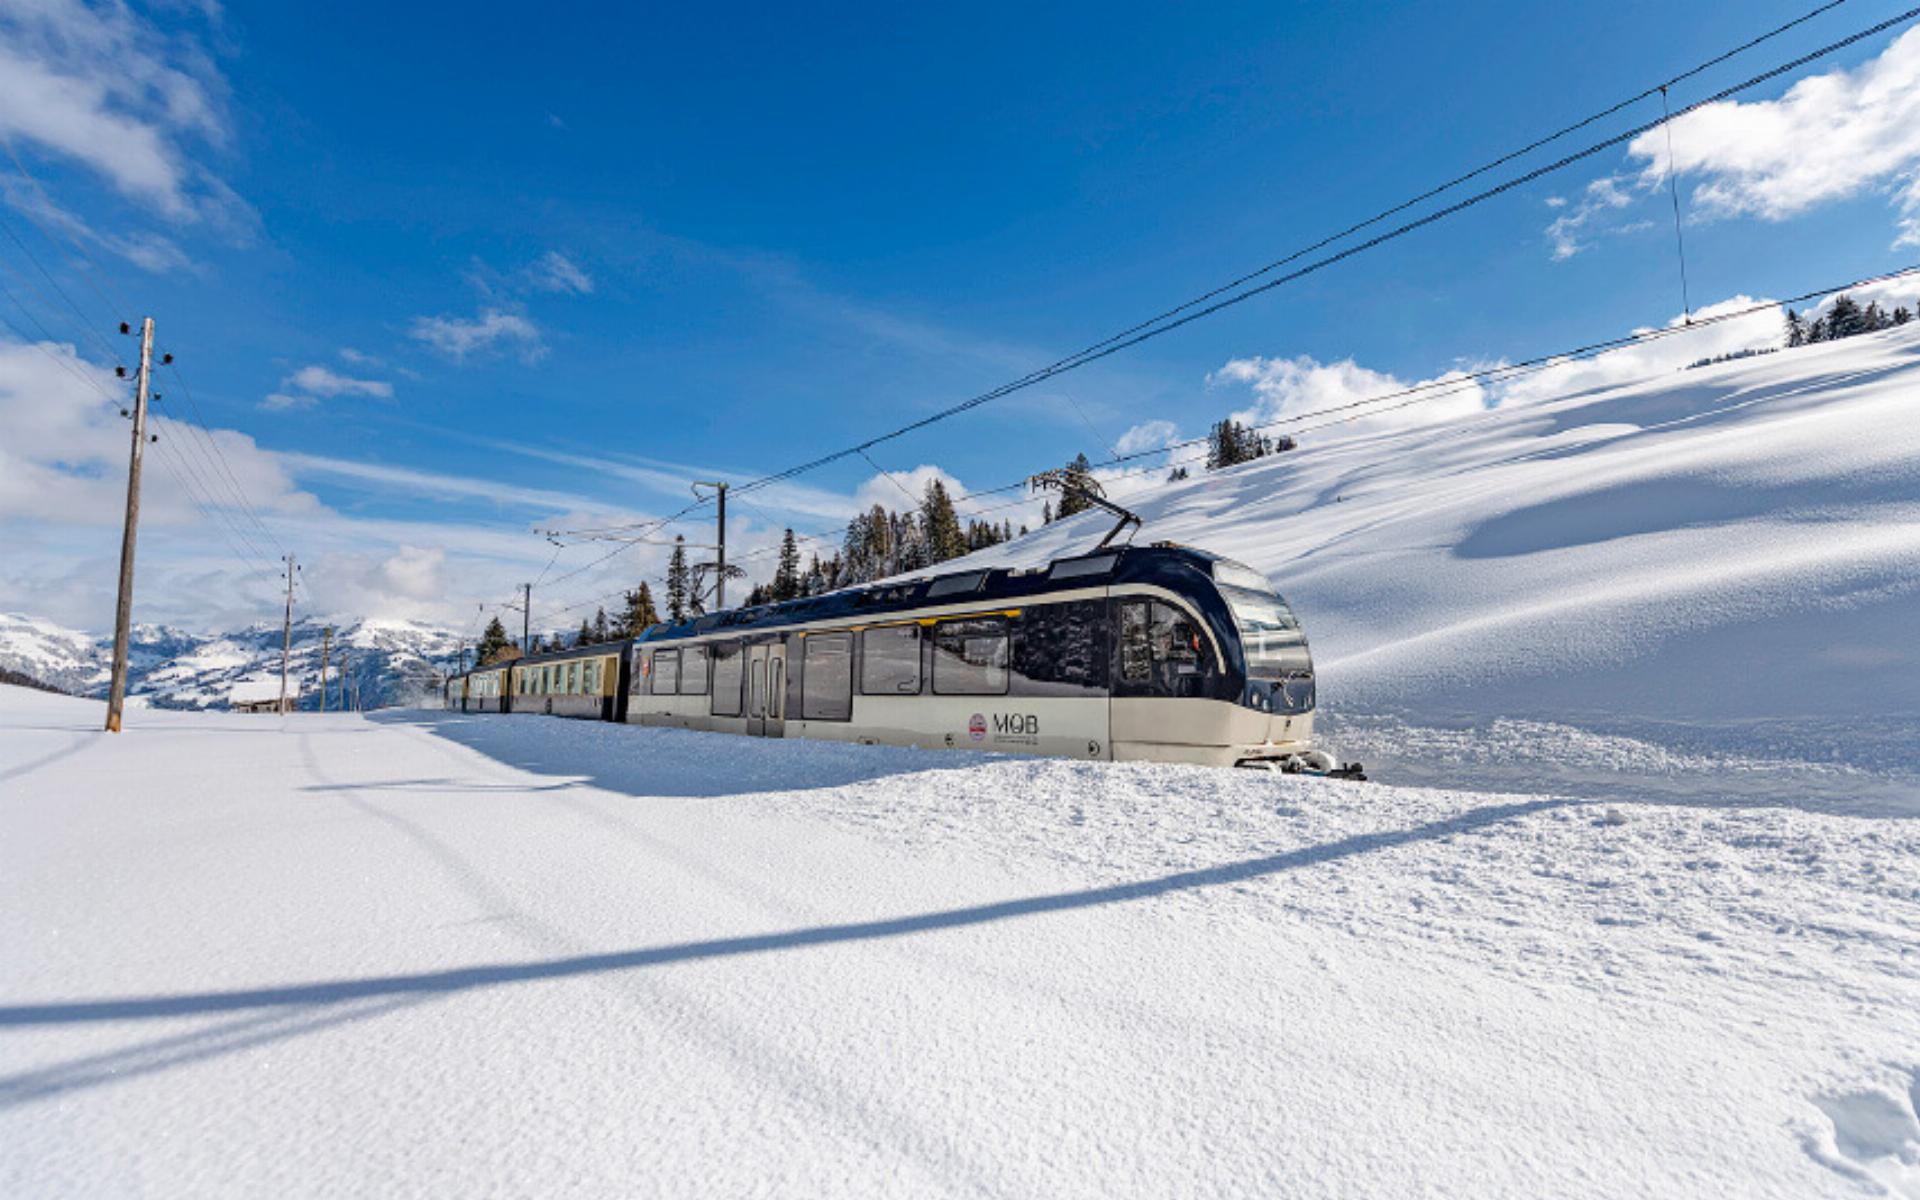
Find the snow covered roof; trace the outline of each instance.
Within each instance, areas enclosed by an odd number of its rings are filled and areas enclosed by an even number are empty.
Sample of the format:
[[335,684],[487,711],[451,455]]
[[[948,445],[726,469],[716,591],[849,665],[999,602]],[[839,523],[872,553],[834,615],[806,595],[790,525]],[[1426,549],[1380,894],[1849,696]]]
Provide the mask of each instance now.
[[[228,695],[229,705],[252,704],[278,700],[280,696],[280,681],[276,678],[268,680],[245,680],[235,683],[231,688]],[[297,688],[289,680],[289,697],[297,695]]]

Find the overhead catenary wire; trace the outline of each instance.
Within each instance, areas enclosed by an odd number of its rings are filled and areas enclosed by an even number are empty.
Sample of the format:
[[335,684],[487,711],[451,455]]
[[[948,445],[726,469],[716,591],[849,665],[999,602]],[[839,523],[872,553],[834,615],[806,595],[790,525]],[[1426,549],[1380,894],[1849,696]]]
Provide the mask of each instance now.
[[[171,356],[162,356],[161,363],[185,392],[191,420],[176,412],[173,422],[186,427],[190,447],[197,438],[199,451],[205,455],[208,477],[203,483],[209,501],[234,509],[263,539],[285,552],[246,493],[214,437],[185,376],[170,360]],[[87,270],[80,275],[110,310],[119,312],[125,320],[132,312],[113,284],[112,277],[71,231],[59,238],[27,207],[16,203],[9,206],[26,220],[55,248],[70,247]],[[0,230],[28,259],[110,362],[120,357],[95,324],[52,275],[10,224],[0,217]],[[0,143],[20,176],[26,180],[50,211],[56,207],[40,180],[30,171],[10,140],[0,136]],[[21,276],[43,303],[52,303],[31,281]],[[35,325],[45,331],[36,318]]]
[[1179,315],[1155,324],[1138,326],[1130,336],[1116,335],[1082,352],[880,434],[737,486],[736,492],[756,490],[830,464],[959,415],[1053,377],[1084,366],[1180,328],[1390,242],[1643,135],[1702,108],[1724,100],[1920,16],[1920,8],[1913,8],[1835,41],[1680,108],[1569,153],[1557,159],[1269,279],[1222,296],[1220,288],[1211,293],[1217,298],[1196,308],[1197,300],[1186,303]]
[[[1653,120],[1613,135],[1271,279],[1240,290],[1236,288],[1453,189],[1705,71],[1839,6],[1835,0],[1587,117],[1331,235],[1028,374],[870,438],[735,486],[734,496],[761,489],[871,449],[1174,330],[1401,237],[1629,141],[1710,104],[1722,101],[1920,16],[1920,8],[1912,8],[1815,49]],[[655,528],[670,524],[698,508],[698,503],[649,525]],[[617,548],[581,569],[588,570],[622,552]]]
[[[1839,6],[1835,0],[1604,109],[1340,231],[1030,373],[868,439],[735,486],[735,496],[767,487],[875,447],[1178,329],[1466,210],[1631,140],[1706,106],[1725,100],[1920,16],[1920,8],[1911,8],[1732,85],[1674,111],[1666,108],[1660,117],[1603,139],[1272,278],[1241,287],[1358,232],[1374,226],[1618,112],[1678,82],[1693,77]],[[659,529],[674,523],[702,507],[702,499],[674,513],[628,528]],[[586,574],[632,547],[621,544],[554,582]]]

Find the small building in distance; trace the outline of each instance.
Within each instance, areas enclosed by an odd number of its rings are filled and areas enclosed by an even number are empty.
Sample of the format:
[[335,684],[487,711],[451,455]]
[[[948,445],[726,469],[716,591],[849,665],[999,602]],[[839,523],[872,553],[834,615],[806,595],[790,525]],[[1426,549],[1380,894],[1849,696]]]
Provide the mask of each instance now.
[[[282,711],[280,700],[280,682],[277,678],[268,680],[245,680],[233,685],[229,693],[229,705],[231,712],[274,713]],[[297,693],[290,684],[287,699],[286,711],[292,711],[297,705]]]

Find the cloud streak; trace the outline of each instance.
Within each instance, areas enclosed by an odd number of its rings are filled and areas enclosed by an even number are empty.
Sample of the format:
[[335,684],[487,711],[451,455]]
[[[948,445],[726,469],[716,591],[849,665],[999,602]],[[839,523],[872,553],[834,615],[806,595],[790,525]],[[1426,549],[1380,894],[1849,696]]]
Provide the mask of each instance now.
[[422,316],[415,319],[409,331],[409,336],[458,363],[463,363],[472,358],[508,349],[515,349],[524,362],[538,361],[546,352],[543,336],[537,326],[524,316],[496,308],[484,308],[472,318],[444,316]]

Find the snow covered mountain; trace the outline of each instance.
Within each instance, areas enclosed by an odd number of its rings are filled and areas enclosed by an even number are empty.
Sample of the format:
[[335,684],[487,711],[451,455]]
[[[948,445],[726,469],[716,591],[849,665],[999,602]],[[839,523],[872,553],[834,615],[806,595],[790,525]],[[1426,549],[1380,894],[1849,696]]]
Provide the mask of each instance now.
[[[199,635],[164,626],[138,625],[132,630],[129,693],[163,708],[225,708],[234,685],[254,681],[278,683],[282,642],[281,626],[262,623],[231,633]],[[430,694],[438,674],[451,666],[459,650],[458,634],[407,621],[365,619],[335,624],[329,659],[330,704],[339,704],[342,662],[364,708],[419,701]],[[0,613],[0,665],[79,695],[105,695],[112,641],[32,617]],[[326,622],[308,619],[294,624],[289,662],[290,687],[298,692],[301,709],[318,708],[320,667]]]

